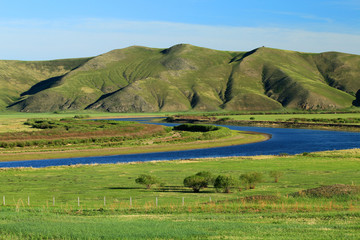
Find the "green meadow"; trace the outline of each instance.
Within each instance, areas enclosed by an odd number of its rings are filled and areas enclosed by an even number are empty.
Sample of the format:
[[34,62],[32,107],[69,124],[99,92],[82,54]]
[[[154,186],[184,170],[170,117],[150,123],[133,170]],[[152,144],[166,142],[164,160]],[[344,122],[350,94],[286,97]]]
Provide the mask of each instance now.
[[[32,168],[0,169],[0,239],[360,239],[360,196],[359,192],[360,176],[360,149],[307,153],[291,156],[285,155],[196,159],[120,164],[101,164]],[[30,131],[32,136],[39,135],[42,130],[31,128],[23,123],[28,119],[50,118],[55,119],[72,118],[76,115],[87,115],[91,118],[104,118],[123,117],[119,114],[76,113],[36,114],[17,113],[8,115],[0,114],[0,121],[4,136],[12,132],[17,137],[19,132]],[[238,180],[235,187],[228,193],[218,192],[212,184],[196,193],[183,185],[183,179],[200,171],[210,171],[214,176],[229,175]],[[247,189],[240,181],[240,175],[255,172],[262,174],[262,181],[256,184],[255,189]],[[148,189],[134,181],[140,174],[149,174],[158,178],[161,183]],[[276,184],[270,173],[274,171],[280,172],[281,176]],[[87,147],[86,143],[68,154],[73,155]],[[30,149],[14,147],[13,151],[26,151]],[[181,141],[180,145],[200,145]],[[211,142],[204,142],[205,145],[211,146]],[[147,145],[138,145],[141,150]],[[221,140],[226,143],[227,136]],[[57,146],[48,146],[48,150]],[[341,116],[352,117],[347,115],[337,114]]]
[[[287,239],[295,237],[299,239],[358,239],[360,235],[360,198],[359,193],[345,194],[336,194],[332,196],[297,196],[292,193],[327,185],[343,184],[347,186],[358,186],[360,182],[360,149],[304,154],[292,156],[267,156],[200,159],[124,164],[86,165],[51,167],[39,169],[28,168],[4,169],[0,172],[1,195],[6,200],[0,208],[0,232],[4,239],[136,239],[144,238],[159,239],[199,239],[223,238],[236,239],[242,238],[261,239]],[[246,190],[240,185],[232,190],[229,194],[218,192],[211,186],[193,194],[191,189],[183,187],[183,179],[200,171],[208,171],[216,175],[228,174],[238,178],[241,174],[255,171],[263,174],[263,181],[251,190]],[[139,174],[150,174],[159,178],[163,184],[149,189],[134,182]],[[269,172],[275,170],[284,173],[277,183],[269,176]]]

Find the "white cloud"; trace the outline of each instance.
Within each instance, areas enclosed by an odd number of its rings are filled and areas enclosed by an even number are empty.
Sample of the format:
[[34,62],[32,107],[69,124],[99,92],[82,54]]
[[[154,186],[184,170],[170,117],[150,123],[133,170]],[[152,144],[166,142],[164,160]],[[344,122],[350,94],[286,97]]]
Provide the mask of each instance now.
[[117,48],[121,48],[133,45],[141,45],[150,47],[165,48],[178,43],[188,43],[199,46],[222,50],[247,51],[260,46],[265,46],[283,49],[310,52],[336,51],[360,54],[358,46],[360,35],[345,34],[341,33],[315,32],[277,28],[257,28],[198,25],[162,22],[144,22],[113,20],[88,19],[84,20],[70,20],[55,22],[33,21],[0,22],[0,59],[40,60],[61,58],[84,57],[97,55]]

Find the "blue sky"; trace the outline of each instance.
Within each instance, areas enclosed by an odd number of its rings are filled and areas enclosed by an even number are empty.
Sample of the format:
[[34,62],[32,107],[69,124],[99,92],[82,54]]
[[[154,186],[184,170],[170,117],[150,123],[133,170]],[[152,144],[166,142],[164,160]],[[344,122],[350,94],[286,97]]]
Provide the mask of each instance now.
[[247,51],[260,46],[264,46],[297,51],[312,52],[337,51],[360,54],[360,0],[305,0],[299,1],[267,0],[166,0],[133,0],[129,1],[117,0],[86,0],[57,0],[16,0],[6,1],[0,0],[0,59],[39,60],[94,56],[118,48],[122,48],[133,45],[139,45],[160,48],[166,48],[178,43],[187,43],[199,46],[222,50]]

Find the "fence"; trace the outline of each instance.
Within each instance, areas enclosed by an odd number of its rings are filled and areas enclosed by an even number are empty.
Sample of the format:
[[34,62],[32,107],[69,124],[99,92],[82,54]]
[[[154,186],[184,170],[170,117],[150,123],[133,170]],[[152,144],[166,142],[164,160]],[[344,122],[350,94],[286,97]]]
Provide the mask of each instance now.
[[64,207],[93,208],[106,208],[104,207],[114,208],[147,207],[174,206],[182,207],[186,206],[188,202],[192,205],[211,203],[213,201],[211,197],[205,197],[196,199],[188,197],[172,197],[174,198],[164,197],[143,198],[137,197],[135,198],[131,196],[126,198],[108,198],[105,196],[103,197],[83,199],[79,196],[75,198],[71,199],[67,198],[58,198],[54,196],[50,197],[46,199],[37,200],[36,197],[29,197],[31,196],[16,198],[14,196],[9,198],[3,195],[2,202],[1,206],[5,206],[12,207],[10,206],[21,207]]
[[242,198],[225,200],[223,199],[215,201],[211,196],[194,199],[190,197],[175,197],[171,198],[158,196],[151,198],[132,197],[116,198],[98,197],[95,199],[83,199],[78,196],[71,199],[65,199],[50,197],[46,200],[38,201],[35,197],[31,198],[30,196],[16,199],[3,196],[3,201],[0,205],[0,211],[4,210],[15,209],[15,211],[28,210],[40,211],[71,212],[80,213],[84,211],[94,212],[105,211],[113,211],[127,213],[163,213],[206,212],[210,213],[223,212],[233,213],[254,212],[284,212],[288,211],[295,212],[315,212],[332,210],[335,211],[360,211],[360,206],[354,202],[350,201],[344,202],[335,202],[331,199],[327,200],[322,199],[316,200],[312,200],[305,198],[299,202],[294,199],[269,200],[253,201]]

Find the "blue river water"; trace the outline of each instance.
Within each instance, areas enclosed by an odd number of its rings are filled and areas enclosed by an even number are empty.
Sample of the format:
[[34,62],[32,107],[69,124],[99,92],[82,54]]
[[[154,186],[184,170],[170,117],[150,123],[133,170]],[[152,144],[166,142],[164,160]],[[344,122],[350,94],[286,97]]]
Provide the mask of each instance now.
[[[354,132],[331,131],[302,129],[276,128],[251,127],[237,126],[226,126],[233,130],[250,131],[272,134],[272,138],[263,142],[241,145],[214,148],[166,152],[118,155],[90,157],[70,158],[43,160],[20,161],[10,162],[0,162],[0,167],[35,167],[35,168],[52,166],[82,164],[94,164],[138,162],[161,160],[171,160],[214,157],[243,156],[264,155],[277,155],[282,153],[295,154],[306,152],[360,148],[360,133]],[[176,124],[164,124],[162,125],[172,126]]]

